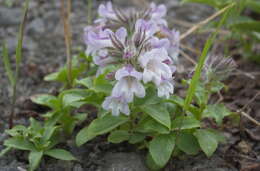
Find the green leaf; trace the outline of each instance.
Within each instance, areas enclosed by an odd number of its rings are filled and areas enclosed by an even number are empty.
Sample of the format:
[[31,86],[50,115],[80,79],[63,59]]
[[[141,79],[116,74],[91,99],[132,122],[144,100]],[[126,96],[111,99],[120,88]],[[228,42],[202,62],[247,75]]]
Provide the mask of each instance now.
[[166,109],[160,104],[156,104],[152,105],[145,105],[140,107],[142,111],[146,113],[158,122],[170,129],[171,125],[171,120],[170,115]]
[[134,102],[134,106],[148,105],[157,104],[162,101],[162,98],[160,98],[157,96],[157,92],[155,88],[151,86],[149,86],[146,90],[146,94],[144,98],[135,98]]
[[132,144],[134,144],[142,142],[145,138],[145,134],[139,133],[134,133],[130,136],[129,141],[129,143]]
[[58,71],[45,76],[44,79],[46,81],[55,81],[66,82],[66,68],[63,68]]
[[[68,81],[68,77],[67,79],[68,72],[67,67],[66,65],[61,68],[57,72],[49,74],[50,75],[45,76],[44,80],[47,81],[57,81],[62,83],[65,84],[65,88],[68,83],[69,85]],[[72,67],[71,72],[72,76],[71,80],[72,78],[73,83],[75,83],[75,78],[77,78],[82,72],[86,70],[86,64],[84,63],[80,63],[78,57],[79,56],[73,56],[72,61]]]
[[4,131],[7,133],[7,134],[13,137],[18,136],[22,136],[23,134],[27,129],[25,126],[21,125],[18,125],[12,128],[12,129]]
[[150,170],[155,171],[157,171],[161,169],[162,167],[157,165],[152,157],[150,153],[148,153],[146,159],[146,163]]
[[197,128],[200,127],[200,121],[195,118],[196,117],[190,116],[181,116],[179,117],[178,117],[172,121],[172,130],[177,130]]
[[154,133],[167,134],[169,133],[169,129],[163,125],[157,122],[157,121],[150,117],[146,117],[146,118],[140,121],[137,126],[136,130],[137,132],[146,133],[152,133],[150,132]]
[[21,150],[28,150],[30,151],[35,149],[34,145],[32,143],[25,139],[21,137],[14,137],[10,138],[4,141],[4,145],[6,146],[15,148]]
[[92,88],[93,87],[93,83],[91,82],[93,82],[91,78],[90,77],[86,77],[86,78],[79,80],[76,81],[76,84],[82,85],[88,88]]
[[11,68],[11,67],[8,54],[8,49],[5,42],[3,42],[3,53],[2,51],[3,55],[3,61],[6,73],[7,73],[7,75],[12,87],[14,86],[15,82],[15,80],[13,72]]
[[70,161],[71,160],[77,160],[70,152],[63,149],[53,149],[49,150],[45,152],[44,153],[44,154],[57,159],[62,160]]
[[214,118],[217,124],[220,125],[222,122],[223,118],[232,114],[232,112],[231,112],[222,104],[214,104],[212,105],[208,105],[204,111],[202,115],[203,117],[207,117]]
[[83,89],[71,89],[69,90],[63,91],[61,95],[59,96],[62,97],[62,103],[64,107],[69,106],[75,107],[78,108],[83,104],[85,103],[81,101],[84,100],[86,96],[88,96],[89,92]]
[[203,129],[199,129],[194,132],[194,135],[197,139],[202,150],[207,156],[208,157],[209,157],[214,153],[217,148],[218,144],[218,142],[216,138],[215,134],[208,130]]
[[96,79],[95,78],[93,83],[94,89],[97,92],[102,92],[108,94],[110,94],[113,87],[112,86],[109,81],[105,78],[105,74],[103,74],[99,75]]
[[0,151],[0,159],[2,157],[12,149],[12,147],[7,147],[3,149]]
[[44,133],[43,138],[45,142],[49,141],[59,127],[60,126],[45,126],[44,129]]
[[161,167],[165,166],[168,161],[170,158],[175,145],[175,139],[174,135],[170,134],[166,134],[168,135],[160,135],[154,138],[149,144],[149,151],[153,159],[156,164],[157,165]]
[[16,59],[16,78],[19,70],[19,66],[21,62],[22,54],[23,37],[24,33],[24,28],[27,16],[28,9],[29,5],[29,0],[26,0],[25,3],[23,10],[24,10],[23,12],[23,16],[22,23],[20,24],[18,36],[17,41],[16,51],[15,55]]
[[53,96],[54,95],[43,94],[39,94],[37,95],[31,96],[31,98],[29,99],[33,100],[31,101],[37,104],[47,106],[53,109],[57,108],[58,106],[58,102],[59,104],[57,97]]
[[223,135],[224,134],[216,130],[212,129],[208,129],[208,131],[212,132],[215,136],[216,140],[220,143],[226,143],[226,137]]
[[260,21],[248,21],[246,22],[242,22],[235,24],[234,23],[231,27],[238,30],[243,31],[247,31],[251,32],[255,31],[256,32],[260,32]]
[[111,132],[109,136],[108,137],[108,141],[112,143],[120,143],[124,141],[127,141],[129,139],[130,135],[128,132],[128,131],[121,130],[118,130]]
[[86,119],[88,115],[87,113],[77,113],[72,117],[76,118],[74,119],[80,122],[83,122],[85,119],[86,121]]
[[252,10],[256,12],[260,13],[260,1],[254,0],[247,0],[246,2],[246,6]]
[[217,27],[217,31],[212,34],[212,35],[207,41],[203,49],[202,53],[200,57],[193,76],[189,87],[188,90],[185,100],[184,104],[184,108],[187,112],[189,109],[190,103],[192,102],[194,94],[195,94],[196,88],[200,78],[202,70],[208,54],[208,52],[210,49],[217,35],[220,28],[224,23],[228,15],[228,11],[226,11],[220,21]]
[[38,168],[39,165],[41,161],[43,154],[43,152],[41,151],[31,151],[29,154],[29,163],[30,167],[29,170],[32,171],[33,171]]
[[221,83],[223,82],[216,81],[212,81],[211,84],[211,92],[216,93],[218,92],[225,87],[225,84]]
[[180,132],[178,136],[177,138],[176,136],[176,142],[177,140],[176,144],[178,148],[184,152],[189,155],[195,155],[199,152],[200,148],[200,147],[196,138],[195,136],[190,133],[186,132]]
[[127,117],[120,115],[122,116],[118,116],[106,115],[104,117],[93,120],[89,126],[84,128],[77,134],[76,139],[76,144],[79,146],[85,143],[90,140],[99,135],[105,134],[105,133],[109,132],[120,125],[123,124],[129,120]]

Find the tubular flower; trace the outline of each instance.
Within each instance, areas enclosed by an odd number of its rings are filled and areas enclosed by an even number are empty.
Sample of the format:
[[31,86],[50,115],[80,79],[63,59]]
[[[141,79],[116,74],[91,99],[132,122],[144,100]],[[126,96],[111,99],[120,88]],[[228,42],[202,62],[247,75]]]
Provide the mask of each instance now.
[[169,57],[166,50],[163,48],[160,49],[153,49],[150,51],[145,53],[144,55],[139,58],[139,63],[140,63],[144,70],[143,75],[143,79],[144,83],[146,83],[150,81],[153,81],[157,86],[161,83],[162,79],[163,78],[167,79],[171,79],[172,75],[172,72],[171,67],[162,61],[169,60]]
[[87,26],[84,31],[84,39],[87,46],[86,54],[92,55],[94,63],[98,66],[97,75],[104,74],[106,66],[112,65],[118,68],[107,74],[105,78],[112,81],[114,86],[110,96],[106,97],[102,105],[103,109],[110,111],[114,116],[123,113],[129,116],[130,112],[128,105],[134,101],[134,97],[141,98],[145,97],[146,93],[145,88],[145,84],[149,82],[153,84],[157,90],[158,97],[165,98],[169,98],[174,90],[173,78],[172,76],[176,69],[176,63],[179,52],[179,32],[175,30],[170,30],[167,25],[165,18],[167,11],[164,5],[157,5],[152,2],[147,9],[135,11],[127,10],[122,10],[113,7],[112,3],[108,1],[105,5],[101,4],[98,10],[99,18],[95,22],[94,26]]
[[145,90],[143,86],[140,81],[142,78],[142,73],[136,71],[132,66],[128,65],[128,66],[122,68],[117,71],[115,75],[116,80],[118,80],[118,81],[115,85],[112,91],[112,96],[119,96],[124,97],[127,102],[132,102],[133,100],[134,95],[141,98],[145,96]]
[[108,98],[107,96],[104,102],[103,101],[102,107],[106,110],[107,110],[111,111],[112,115],[118,116],[120,113],[121,112],[127,115],[131,114],[129,109],[128,104],[125,100],[125,99],[119,96],[118,97],[110,96]]

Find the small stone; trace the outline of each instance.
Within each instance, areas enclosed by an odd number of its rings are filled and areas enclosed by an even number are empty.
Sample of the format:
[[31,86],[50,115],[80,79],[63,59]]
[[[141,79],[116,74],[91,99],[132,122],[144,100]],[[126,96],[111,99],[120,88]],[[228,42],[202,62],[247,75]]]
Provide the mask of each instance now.
[[79,164],[77,164],[73,167],[73,171],[84,171],[81,165]]
[[22,14],[20,8],[12,8],[0,7],[0,26],[4,26],[4,27],[16,25],[20,23]]
[[148,170],[145,165],[141,156],[135,153],[107,153],[104,158],[105,163],[103,167],[97,170],[100,171],[148,171]]
[[40,18],[33,20],[28,26],[28,30],[29,34],[38,35],[36,34],[41,34],[45,32],[45,26],[43,20]]
[[252,147],[249,145],[251,144],[249,144],[245,141],[241,141],[237,144],[239,145],[237,146],[240,151],[245,154],[247,154],[252,151]]

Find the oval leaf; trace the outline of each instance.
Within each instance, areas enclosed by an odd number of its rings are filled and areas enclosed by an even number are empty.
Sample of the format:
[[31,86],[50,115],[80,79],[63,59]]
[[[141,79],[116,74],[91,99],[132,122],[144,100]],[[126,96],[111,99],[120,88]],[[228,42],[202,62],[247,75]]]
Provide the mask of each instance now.
[[29,98],[35,103],[41,105],[47,106],[51,108],[55,108],[58,102],[58,101],[57,97],[53,96],[54,95],[44,94],[40,94],[32,96]]
[[197,140],[195,136],[190,133],[182,132],[181,132],[176,139],[177,142],[176,143],[177,147],[184,152],[189,155],[195,155],[199,152],[200,148]]
[[158,122],[170,129],[171,125],[171,121],[169,113],[164,107],[159,104],[154,104],[156,105],[145,105],[141,107],[141,110],[149,115]]
[[172,121],[172,130],[185,129],[190,129],[200,127],[200,123],[195,117],[191,116],[180,116],[182,117],[177,117],[176,119]]
[[76,139],[76,144],[79,146],[85,143],[95,137],[95,136],[104,134],[112,130],[122,124],[128,121],[128,118],[124,116],[117,116],[107,115],[103,117],[93,120],[89,126],[84,128],[77,134]]
[[111,133],[108,138],[108,141],[114,143],[120,143],[129,139],[130,136],[128,132],[123,130],[118,130],[111,132]]
[[175,139],[173,135],[172,134],[168,134],[166,135],[160,135],[156,137],[150,142],[149,147],[149,151],[154,161],[158,166],[163,167],[167,163],[170,158],[175,145]]
[[76,160],[76,159],[70,152],[63,149],[53,149],[46,151],[44,154],[57,159],[64,160],[68,160],[66,161],[72,160]]
[[35,149],[33,144],[25,139],[21,137],[12,137],[14,138],[10,138],[4,141],[4,145],[10,147],[11,147],[22,150],[33,150]]
[[210,157],[215,151],[217,147],[218,143],[218,140],[217,142],[216,138],[215,134],[214,134],[210,131],[203,129],[198,129],[198,131],[197,129],[195,133],[194,131],[194,135],[197,139],[202,150],[207,156],[208,157]]
[[43,155],[43,152],[41,151],[31,151],[29,154],[29,161],[30,169],[28,170],[32,171],[36,169],[37,169],[37,168],[39,165]]

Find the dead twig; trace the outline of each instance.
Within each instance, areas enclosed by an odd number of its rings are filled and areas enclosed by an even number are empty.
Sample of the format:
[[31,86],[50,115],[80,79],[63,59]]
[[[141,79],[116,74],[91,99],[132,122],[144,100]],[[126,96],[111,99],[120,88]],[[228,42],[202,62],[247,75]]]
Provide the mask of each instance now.
[[184,57],[194,65],[195,65],[198,63],[194,60],[187,54],[183,51],[180,50],[180,54]]
[[248,107],[260,94],[260,90],[256,95],[255,93],[255,96],[246,103],[240,110],[241,111],[242,111]]
[[233,3],[220,10],[206,19],[202,21],[195,25],[180,36],[180,40],[184,39],[185,38],[195,31],[209,22],[214,19],[218,16],[225,12],[227,10],[235,5],[235,3]]
[[260,126],[260,122],[259,122],[246,113],[242,111],[238,110],[235,112],[245,117],[252,122],[258,126]]
[[236,72],[233,74],[231,75],[243,75],[251,79],[255,80],[257,78],[254,76],[259,75],[260,75],[260,72],[247,72],[237,69],[236,68]]
[[182,49],[189,50],[191,52],[192,52],[197,55],[200,55],[201,52],[200,51],[189,46],[184,44],[180,44],[180,46]]

